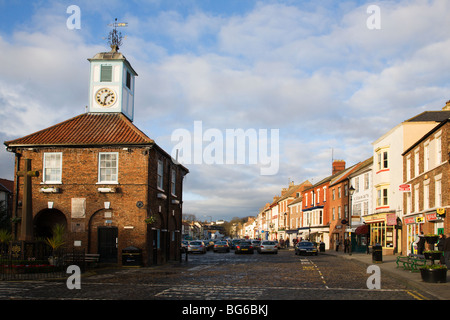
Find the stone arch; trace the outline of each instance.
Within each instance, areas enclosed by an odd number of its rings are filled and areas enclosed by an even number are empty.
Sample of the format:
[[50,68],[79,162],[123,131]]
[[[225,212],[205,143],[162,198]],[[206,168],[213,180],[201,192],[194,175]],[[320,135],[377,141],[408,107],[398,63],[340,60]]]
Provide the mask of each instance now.
[[52,237],[52,229],[56,224],[60,224],[64,226],[67,231],[67,219],[64,213],[57,209],[44,209],[37,213],[34,219],[33,226],[34,224],[34,237],[37,239],[42,238],[44,239],[48,237]]

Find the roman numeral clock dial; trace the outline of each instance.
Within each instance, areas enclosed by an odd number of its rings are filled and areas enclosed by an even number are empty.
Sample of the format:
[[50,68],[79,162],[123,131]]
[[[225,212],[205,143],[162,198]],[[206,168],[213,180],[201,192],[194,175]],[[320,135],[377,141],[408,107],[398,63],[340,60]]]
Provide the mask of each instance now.
[[96,93],[95,97],[97,104],[98,104],[103,107],[109,107],[113,105],[116,101],[116,96],[114,91],[108,88],[100,88]]

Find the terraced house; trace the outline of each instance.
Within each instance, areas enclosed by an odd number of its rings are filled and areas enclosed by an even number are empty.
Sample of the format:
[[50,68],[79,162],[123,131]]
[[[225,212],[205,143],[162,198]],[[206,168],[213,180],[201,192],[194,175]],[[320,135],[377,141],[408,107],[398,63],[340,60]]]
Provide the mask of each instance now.
[[[351,252],[362,251],[376,244],[382,245],[383,255],[414,253],[413,244],[420,232],[437,234],[450,232],[448,220],[450,201],[449,187],[450,171],[450,145],[449,134],[450,100],[442,110],[434,111],[425,111],[400,123],[377,139],[372,144],[373,152],[372,156],[348,168],[344,160],[335,160],[332,164],[332,174],[303,190],[299,195],[295,195],[286,206],[278,195],[259,212],[261,222],[269,221],[270,239],[280,239],[287,229],[292,237],[307,239],[318,242],[323,241],[327,249],[336,249],[338,240],[341,244],[347,238],[351,239]],[[342,244],[338,250],[344,250]]]
[[188,169],[179,164],[150,138],[133,124],[134,112],[135,79],[137,74],[127,59],[113,45],[111,51],[99,53],[89,60],[90,66],[89,106],[87,112],[27,136],[5,142],[7,150],[15,154],[15,181],[13,217],[20,221],[15,225],[14,234],[16,239],[31,243],[37,239],[51,236],[53,225],[61,224],[66,227],[68,249],[74,248],[100,254],[100,261],[116,263],[122,263],[122,251],[130,248],[141,253],[143,265],[161,264],[167,261],[180,259],[183,178],[188,173]]
[[450,119],[447,119],[431,130],[403,153],[403,160],[404,170],[403,174],[404,182],[402,186],[403,192],[402,192],[405,211],[403,218],[404,234],[402,246],[404,247],[407,254],[412,253],[417,253],[414,243],[418,235],[422,232],[425,234],[446,234],[450,232],[450,225],[448,222],[450,210],[450,141],[449,137],[450,129]]

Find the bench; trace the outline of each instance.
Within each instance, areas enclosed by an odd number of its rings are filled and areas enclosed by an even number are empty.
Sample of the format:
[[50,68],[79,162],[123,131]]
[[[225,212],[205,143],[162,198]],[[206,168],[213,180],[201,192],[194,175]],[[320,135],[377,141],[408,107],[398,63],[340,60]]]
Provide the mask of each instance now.
[[398,256],[396,261],[397,267],[398,268],[401,262],[404,269],[405,270],[409,270],[412,272],[419,272],[419,268],[418,267],[426,265],[427,260],[423,257],[424,256],[411,254],[407,256]]
[[97,263],[99,262],[100,254],[87,254],[89,253],[83,254],[71,253],[67,253],[64,258],[65,262],[69,263],[72,262],[78,262],[82,261],[86,263]]

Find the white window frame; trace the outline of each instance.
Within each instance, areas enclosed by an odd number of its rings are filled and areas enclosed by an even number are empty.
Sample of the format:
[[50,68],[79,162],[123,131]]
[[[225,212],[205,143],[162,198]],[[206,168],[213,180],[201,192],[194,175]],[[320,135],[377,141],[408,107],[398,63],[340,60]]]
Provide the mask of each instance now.
[[406,181],[412,180],[411,179],[411,155],[409,155],[407,156],[406,165]]
[[409,214],[413,212],[412,209],[412,196],[411,192],[408,192],[406,196],[407,196],[406,205],[407,206],[406,209],[406,213]]
[[442,144],[441,133],[443,132],[439,131],[435,136],[436,157],[436,165],[438,165],[442,163]]
[[419,206],[419,195],[420,189],[419,191],[419,186],[418,184],[414,186],[414,211],[412,212],[418,212],[420,211]]
[[378,149],[377,152],[377,161],[378,171],[385,170],[389,169],[389,151],[386,147]]
[[414,151],[414,177],[417,177],[420,173],[420,169],[419,165],[420,161],[420,154],[418,149]]
[[[43,183],[48,184],[61,184],[62,182],[62,156],[63,158],[62,152],[46,152],[45,154],[44,152],[43,165]],[[59,179],[53,180],[47,180],[47,170],[51,170],[49,169],[59,169]],[[57,163],[58,161],[59,163],[58,167],[47,167],[47,161],[49,156],[59,156],[59,162],[56,158]]]
[[442,205],[442,175],[440,175],[435,177],[435,206],[436,208],[440,208]]
[[389,207],[389,187],[387,186],[381,186],[377,188],[377,197],[376,199],[377,207]]
[[429,143],[428,143],[424,145],[424,172],[428,171],[430,168],[430,147]]
[[157,188],[163,191],[165,190],[163,188],[164,184],[164,167],[163,162],[162,160],[158,160],[157,163]]
[[365,173],[364,176],[364,190],[368,190],[370,186],[369,175],[369,173]]
[[429,182],[431,181],[427,180],[425,182],[424,180],[423,191],[423,210],[429,209],[430,207],[430,199],[429,194],[430,196]]
[[[98,155],[98,184],[118,184],[119,161],[119,153],[117,152],[100,152]],[[102,167],[102,161],[112,161],[114,160],[110,160],[102,159],[102,156],[106,156],[107,155],[113,155],[116,157],[115,162],[116,160],[116,165],[114,168],[113,166],[109,167],[105,166],[106,167]],[[107,169],[116,169],[109,175],[115,175],[115,179],[107,180],[102,180],[102,170],[106,170]]]
[[171,171],[171,193],[174,197],[176,194],[176,171],[177,170],[173,169]]

